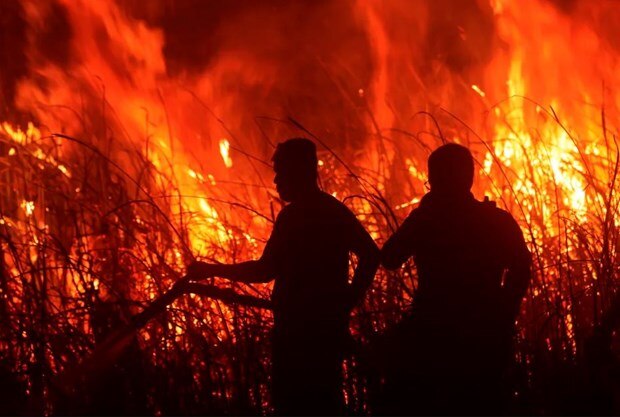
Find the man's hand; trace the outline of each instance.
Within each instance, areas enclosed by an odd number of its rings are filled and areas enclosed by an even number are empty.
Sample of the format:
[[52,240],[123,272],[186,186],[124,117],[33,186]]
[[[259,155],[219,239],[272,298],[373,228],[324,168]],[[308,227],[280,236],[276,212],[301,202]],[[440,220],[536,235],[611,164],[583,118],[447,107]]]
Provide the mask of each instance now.
[[194,262],[187,267],[186,276],[191,280],[200,280],[212,277],[215,275],[215,269],[216,265],[211,264],[203,262],[198,261]]

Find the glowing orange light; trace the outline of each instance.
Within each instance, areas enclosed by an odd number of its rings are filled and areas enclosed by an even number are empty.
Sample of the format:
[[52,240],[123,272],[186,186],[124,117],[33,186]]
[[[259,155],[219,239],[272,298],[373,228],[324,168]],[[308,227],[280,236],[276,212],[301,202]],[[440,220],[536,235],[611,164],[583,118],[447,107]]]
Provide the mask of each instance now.
[[224,163],[227,168],[231,168],[233,164],[229,151],[230,151],[230,144],[228,140],[226,139],[221,139],[219,143],[220,153],[224,162]]

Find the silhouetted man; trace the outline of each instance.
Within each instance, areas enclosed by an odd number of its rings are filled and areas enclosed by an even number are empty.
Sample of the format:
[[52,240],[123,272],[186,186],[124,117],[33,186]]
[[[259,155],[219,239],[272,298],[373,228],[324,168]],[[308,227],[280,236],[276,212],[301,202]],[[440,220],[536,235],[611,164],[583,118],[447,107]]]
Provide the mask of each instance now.
[[470,192],[474,174],[473,159],[468,149],[456,144],[447,144],[434,151],[428,161],[430,191],[383,247],[382,262],[387,269],[399,268],[408,258],[413,257],[418,272],[418,286],[415,294],[411,315],[385,337],[394,360],[388,368],[388,390],[391,394],[391,413],[456,414],[501,412],[500,405],[502,373],[510,359],[514,324],[530,278],[530,255],[519,227],[509,213],[495,207],[494,203],[476,201]]
[[[339,201],[319,189],[317,182],[317,158],[315,144],[307,139],[295,138],[279,144],[273,157],[276,188],[283,201],[290,202],[280,213],[276,220],[273,231],[259,260],[230,265],[217,265],[198,262],[188,267],[188,274],[198,277],[217,276],[248,283],[275,281],[272,296],[274,311],[272,396],[277,414],[342,414],[344,410],[342,391],[342,362],[349,336],[348,321],[351,308],[362,299],[373,278],[379,263],[379,252],[373,240],[351,212]],[[349,284],[349,252],[357,254],[358,262],[351,284]]]

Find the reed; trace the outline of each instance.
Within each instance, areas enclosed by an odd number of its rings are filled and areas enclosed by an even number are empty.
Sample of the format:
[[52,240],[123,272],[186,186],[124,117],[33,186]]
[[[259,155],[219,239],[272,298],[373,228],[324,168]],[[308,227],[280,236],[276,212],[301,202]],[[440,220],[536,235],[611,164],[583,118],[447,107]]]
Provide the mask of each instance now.
[[[182,296],[128,339],[124,351],[101,376],[66,395],[57,377],[89,356],[109,336],[171,287],[198,251],[203,259],[234,262],[259,256],[278,208],[267,169],[260,168],[234,182],[201,181],[205,195],[187,195],[179,180],[179,167],[170,161],[154,163],[147,149],[117,144],[112,151],[100,134],[85,128],[80,137],[25,129],[20,140],[6,125],[0,131],[0,252],[0,371],[5,381],[0,396],[6,414],[265,414],[272,411],[269,396],[269,331],[272,319],[270,311],[195,295]],[[424,193],[424,162],[429,150],[446,140],[458,139],[473,149],[480,169],[476,196],[486,192],[519,221],[534,258],[534,276],[518,322],[515,359],[509,378],[514,389],[513,412],[555,414],[578,410],[577,402],[584,385],[577,382],[585,375],[583,356],[585,341],[615,298],[618,266],[618,183],[619,151],[612,122],[603,115],[589,141],[572,132],[550,108],[543,126],[526,130],[506,116],[502,128],[479,134],[456,117],[445,113],[414,131],[397,128],[367,132],[351,128],[356,138],[363,137],[365,153],[356,145],[331,149],[329,139],[314,133],[297,120],[279,120],[273,123],[312,138],[320,143],[322,187],[347,203],[381,246]],[[398,272],[380,270],[363,305],[355,310],[350,324],[359,349],[345,362],[345,395],[352,412],[363,414],[372,412],[372,381],[362,352],[377,335],[401,319],[415,294],[417,276],[411,262]],[[269,298],[270,285],[240,286],[216,279],[210,283],[245,296]],[[519,159],[506,158],[508,144]],[[204,200],[210,209],[197,210],[199,200]],[[582,195],[583,208],[570,199]],[[267,155],[247,155],[257,160],[267,160]],[[551,138],[562,137],[562,148]]]

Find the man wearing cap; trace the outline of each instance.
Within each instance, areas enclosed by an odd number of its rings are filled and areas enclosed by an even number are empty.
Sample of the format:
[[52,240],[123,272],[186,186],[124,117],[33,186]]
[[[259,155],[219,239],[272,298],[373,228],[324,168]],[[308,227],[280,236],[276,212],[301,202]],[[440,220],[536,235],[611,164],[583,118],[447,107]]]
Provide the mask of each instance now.
[[[275,222],[273,230],[260,259],[241,263],[228,265],[197,262],[188,267],[188,274],[197,279],[216,276],[247,283],[268,282],[275,279],[272,295],[274,314],[272,353],[272,397],[276,413],[283,415],[315,414],[332,415],[345,413],[342,391],[342,364],[349,335],[348,322],[351,309],[363,299],[365,292],[371,283],[379,263],[379,252],[374,242],[350,210],[332,196],[320,190],[318,182],[316,147],[309,139],[294,138],[279,144],[273,157],[276,188],[282,200],[289,203],[282,209]],[[352,251],[359,260],[352,279],[349,285],[349,255]]]
[[430,191],[382,248],[382,264],[389,269],[399,268],[411,256],[417,268],[418,282],[410,316],[386,335],[388,379],[388,413],[455,414],[501,413],[502,394],[501,387],[502,375],[510,358],[514,324],[530,279],[530,256],[520,228],[511,215],[488,201],[476,201],[470,191],[474,176],[474,163],[470,150],[457,144],[447,144],[436,149],[429,157],[428,164]]

